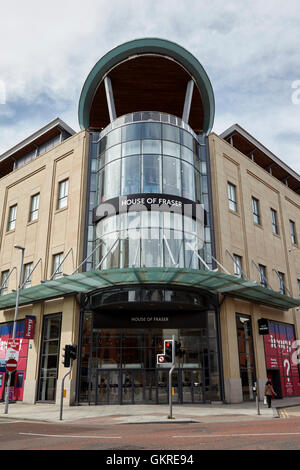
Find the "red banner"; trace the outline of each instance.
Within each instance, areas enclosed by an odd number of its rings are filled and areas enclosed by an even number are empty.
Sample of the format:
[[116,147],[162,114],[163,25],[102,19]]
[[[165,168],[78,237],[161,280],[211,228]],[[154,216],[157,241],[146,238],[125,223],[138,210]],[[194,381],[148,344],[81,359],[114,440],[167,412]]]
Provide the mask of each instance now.
[[25,324],[24,339],[34,339],[35,329],[36,317],[30,316],[26,316],[25,319]]
[[266,367],[268,371],[276,371],[279,375],[280,379],[282,396],[291,396],[300,394],[300,381],[298,365],[294,360],[294,354],[296,350],[295,341],[295,334],[293,325],[286,324],[269,321],[269,334],[264,336],[264,341],[266,360]]

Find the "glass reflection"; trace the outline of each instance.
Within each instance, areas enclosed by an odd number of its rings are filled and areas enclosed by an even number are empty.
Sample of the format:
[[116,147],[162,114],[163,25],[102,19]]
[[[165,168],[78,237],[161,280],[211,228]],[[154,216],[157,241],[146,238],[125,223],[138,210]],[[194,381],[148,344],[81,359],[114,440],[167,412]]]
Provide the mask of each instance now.
[[181,189],[180,166],[180,160],[165,156],[163,158],[163,192],[167,194],[181,195]]
[[120,160],[117,161],[112,163],[105,168],[104,181],[104,199],[107,200],[116,197],[120,195]]
[[143,171],[142,175],[143,179],[143,192],[148,193],[161,193],[161,186],[160,167],[161,157],[156,155],[143,155]]
[[122,159],[122,186],[121,193],[122,195],[135,194],[140,192],[140,156],[136,155]]

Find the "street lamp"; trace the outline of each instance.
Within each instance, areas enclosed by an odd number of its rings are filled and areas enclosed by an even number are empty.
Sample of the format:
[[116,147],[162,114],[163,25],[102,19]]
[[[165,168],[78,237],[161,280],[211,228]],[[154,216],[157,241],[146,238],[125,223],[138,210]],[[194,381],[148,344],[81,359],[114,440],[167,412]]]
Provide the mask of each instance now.
[[[14,245],[14,248],[21,250],[21,259],[19,276],[19,280],[17,288],[16,300],[15,311],[13,327],[13,333],[12,337],[13,341],[15,339],[16,329],[17,316],[18,316],[19,301],[20,291],[22,283],[23,270],[24,258],[24,254],[25,248],[19,245]],[[11,372],[8,372],[8,378],[5,393],[5,405],[4,414],[7,414],[8,412],[9,396],[9,392],[11,380]]]

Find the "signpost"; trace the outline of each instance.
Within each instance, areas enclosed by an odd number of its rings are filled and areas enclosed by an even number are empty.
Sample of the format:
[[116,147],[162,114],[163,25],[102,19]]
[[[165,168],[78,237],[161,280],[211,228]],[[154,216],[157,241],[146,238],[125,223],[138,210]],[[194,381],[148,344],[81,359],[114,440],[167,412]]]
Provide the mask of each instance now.
[[[14,247],[21,250],[21,260],[20,267],[19,278],[16,297],[16,301],[14,318],[13,327],[12,341],[11,345],[15,345],[16,325],[18,313],[19,305],[19,301],[20,291],[22,284],[23,269],[24,259],[24,254],[25,248],[19,245],[15,245]],[[5,392],[5,403],[4,414],[8,414],[9,394],[11,379],[11,373],[12,372],[8,371],[8,379]],[[19,347],[18,346],[18,351],[16,351],[16,346],[13,347],[9,349],[11,350],[15,350],[15,353],[12,354],[14,354],[19,351]],[[14,360],[14,357],[10,357],[9,359],[13,358]],[[20,344],[20,339],[19,341],[19,346]]]
[[168,418],[172,420],[172,373],[175,367],[175,335],[173,335],[171,340],[165,340],[164,343],[164,353],[162,354],[157,354],[157,364],[170,364],[171,367],[169,373],[169,398],[170,412]]
[[6,363],[6,370],[10,373],[15,371],[17,367],[17,361],[14,359],[9,359]]

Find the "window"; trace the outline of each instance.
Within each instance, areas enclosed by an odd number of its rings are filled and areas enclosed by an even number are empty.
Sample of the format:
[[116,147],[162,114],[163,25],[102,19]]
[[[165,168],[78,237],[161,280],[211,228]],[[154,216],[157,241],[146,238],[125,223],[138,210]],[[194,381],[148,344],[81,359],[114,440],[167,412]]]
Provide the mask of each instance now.
[[15,229],[16,218],[17,210],[17,203],[9,208],[9,213],[8,224],[7,231],[10,231]]
[[121,172],[120,164],[120,160],[111,163],[106,166],[105,170],[104,183],[105,181],[104,188],[104,196],[105,200],[109,200],[110,199],[116,197],[120,195],[120,170]]
[[260,281],[261,286],[266,287],[267,287],[267,281],[266,266],[259,264]]
[[255,364],[253,341],[252,329],[251,322],[251,317],[246,315],[236,314],[236,325],[237,329],[238,349],[240,370],[240,374],[242,385],[243,400],[254,400],[253,386],[256,379]]
[[176,195],[181,196],[181,181],[180,174],[181,176],[180,160],[169,156],[163,156],[163,191],[165,194]]
[[9,270],[5,270],[7,271],[3,271],[1,275],[1,288],[0,295],[4,295],[7,294],[8,290],[8,278]]
[[140,192],[140,156],[136,155],[126,158],[122,158],[122,185],[121,194],[124,195],[135,194]]
[[280,293],[284,295],[285,295],[285,286],[284,277],[284,273],[278,272],[279,284]]
[[61,313],[44,317],[42,337],[40,367],[38,385],[38,401],[55,401],[56,395],[56,386],[58,373],[59,361],[60,333],[61,335]]
[[297,244],[296,229],[295,224],[296,223],[291,220],[289,222],[290,225],[291,239],[292,244]]
[[15,387],[18,388],[22,388],[23,384],[23,380],[24,374],[23,372],[21,373],[17,373],[17,375]]
[[68,191],[69,181],[67,178],[59,183],[58,196],[58,203],[57,208],[60,209],[67,207],[68,199]]
[[234,275],[239,276],[237,277],[242,277],[242,257],[234,254],[233,256],[234,258]]
[[272,229],[274,234],[278,235],[279,233],[278,226],[277,215],[277,211],[271,208],[272,225]]
[[37,194],[31,197],[30,212],[29,217],[29,221],[34,221],[38,219],[39,207],[40,194]]
[[229,209],[235,212],[237,212],[237,207],[236,190],[236,186],[230,183],[228,183],[228,195],[229,205]]
[[161,164],[161,157],[154,155],[144,155],[142,162],[142,171],[143,191],[147,193],[159,193],[161,190],[161,176],[160,172]]
[[[23,284],[24,284],[23,288],[26,288],[31,287],[32,275],[33,274],[30,274],[33,268],[33,263],[28,263],[24,265],[23,276]],[[25,282],[26,280],[26,284]]]
[[254,221],[256,224],[260,225],[260,215],[259,206],[259,202],[256,198],[252,197],[252,207],[253,211]]
[[53,257],[53,267],[52,274],[54,274],[55,272],[54,279],[55,279],[62,276],[62,265],[61,265],[63,258],[63,252],[61,253],[55,254]]

